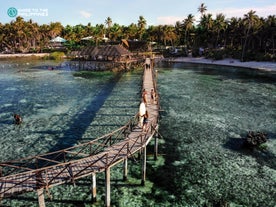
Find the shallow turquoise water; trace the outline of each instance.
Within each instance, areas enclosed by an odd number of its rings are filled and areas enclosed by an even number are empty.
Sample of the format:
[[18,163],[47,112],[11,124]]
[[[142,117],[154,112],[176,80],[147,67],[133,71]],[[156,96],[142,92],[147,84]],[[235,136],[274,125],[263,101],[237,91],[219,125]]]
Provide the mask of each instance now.
[[[136,113],[139,99],[137,95],[140,85],[140,75],[132,74],[130,79],[130,74],[115,74],[111,73],[104,75],[87,78],[77,77],[73,76],[73,72],[64,67],[57,70],[49,70],[43,65],[54,64],[50,62],[39,62],[24,66],[18,65],[2,64],[0,83],[0,130],[1,134],[0,139],[1,148],[0,157],[2,161],[10,159],[20,158],[43,153],[71,146],[82,141],[88,141],[94,138],[109,132],[123,125]],[[23,124],[19,127],[13,125],[13,113],[19,113],[23,118]]]
[[[275,75],[267,75],[241,69],[189,64],[174,64],[159,66],[159,91],[161,95],[161,105],[164,111],[160,129],[166,143],[163,149],[167,166],[158,170],[162,178],[158,185],[168,188],[170,194],[176,197],[171,201],[177,206],[202,206],[207,203],[219,203],[220,201],[247,206],[276,206],[276,191],[275,187],[276,179],[276,90]],[[246,136],[248,131],[259,131],[266,132],[269,138],[266,152],[250,152],[241,148],[241,138]],[[170,176],[165,179],[162,174]],[[172,173],[167,173],[168,167]]]
[[[159,151],[162,155],[156,163],[149,155],[148,162],[148,173],[146,187],[139,187],[141,167],[137,159],[131,160],[129,166],[130,178],[127,183],[121,182],[122,172],[120,165],[112,169],[111,200],[113,206],[209,206],[224,201],[233,206],[275,206],[276,166],[275,162],[276,146],[276,83],[276,78],[243,69],[187,64],[163,64],[156,67],[158,71],[158,86],[161,97],[162,117],[160,123],[160,132],[163,138],[160,140]],[[47,71],[47,65],[57,64],[52,62],[15,62],[1,62],[0,69],[0,142],[1,146],[0,157],[2,161],[46,152],[62,148],[95,138],[121,126],[137,112],[140,95],[141,71],[121,75],[110,74],[88,78],[75,77],[65,63],[59,70]],[[46,206],[90,206],[90,178],[85,178],[74,187],[73,185],[63,185],[51,189],[52,202],[46,196]],[[267,132],[269,138],[266,152],[248,151],[241,148],[241,139],[250,130]],[[10,199],[4,199],[2,203],[8,206],[37,206],[35,192]],[[102,206],[104,202],[104,186],[103,175],[99,175],[97,179],[98,185],[98,202],[93,206]],[[21,127],[14,127],[12,113],[20,113],[25,121]],[[162,165],[163,160],[166,165]]]

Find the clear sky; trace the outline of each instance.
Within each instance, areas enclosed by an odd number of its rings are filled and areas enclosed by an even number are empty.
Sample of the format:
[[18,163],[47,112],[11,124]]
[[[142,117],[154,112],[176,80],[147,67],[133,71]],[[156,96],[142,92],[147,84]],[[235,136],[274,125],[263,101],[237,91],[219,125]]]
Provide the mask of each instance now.
[[0,23],[8,23],[16,18],[12,17],[15,11],[8,8],[15,8],[18,13],[26,20],[31,19],[39,24],[48,24],[51,22],[60,22],[65,26],[68,24],[73,26],[79,24],[87,25],[89,22],[93,25],[100,24],[104,24],[107,17],[111,18],[113,23],[117,23],[121,25],[128,25],[138,22],[139,16],[143,16],[146,20],[148,25],[172,24],[174,25],[176,21],[183,21],[190,13],[196,17],[200,16],[198,9],[201,3],[204,3],[207,7],[207,13],[213,14],[214,19],[216,14],[223,13],[227,18],[236,17],[242,17],[251,10],[256,11],[256,14],[261,17],[266,17],[269,15],[276,15],[276,0],[189,0],[0,0],[1,4],[0,11]]

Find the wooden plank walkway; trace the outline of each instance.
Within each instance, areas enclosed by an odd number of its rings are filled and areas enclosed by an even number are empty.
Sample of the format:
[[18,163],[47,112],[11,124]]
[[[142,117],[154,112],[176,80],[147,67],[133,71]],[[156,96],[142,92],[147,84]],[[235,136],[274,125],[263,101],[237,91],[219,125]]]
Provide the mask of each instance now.
[[[31,191],[35,191],[39,189],[46,189],[69,182],[74,183],[77,179],[96,173],[102,172],[111,167],[123,161],[145,147],[150,141],[156,132],[158,126],[159,104],[155,103],[148,103],[147,108],[149,115],[148,129],[144,133],[141,128],[136,125],[131,129],[131,131],[126,138],[105,148],[104,150],[96,154],[85,156],[81,158],[74,159],[68,162],[63,162],[56,160],[51,161],[52,165],[36,169],[28,169],[28,167],[21,167],[21,169],[26,169],[22,172],[0,177],[0,198]],[[152,69],[144,69],[143,84],[143,88],[150,92],[151,88],[155,88],[154,81],[155,81],[153,76]],[[1,162],[0,166],[8,166],[7,162],[3,164]],[[46,158],[40,155],[35,157],[46,159]],[[147,98],[150,100],[150,95],[148,92]],[[70,149],[64,151],[70,151]]]

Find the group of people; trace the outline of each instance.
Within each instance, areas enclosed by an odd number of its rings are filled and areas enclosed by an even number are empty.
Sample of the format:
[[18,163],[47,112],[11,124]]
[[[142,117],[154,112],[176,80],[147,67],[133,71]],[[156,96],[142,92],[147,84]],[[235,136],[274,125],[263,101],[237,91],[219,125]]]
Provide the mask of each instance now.
[[[153,88],[152,88],[150,92],[150,102],[151,104],[155,104],[156,102],[156,94]],[[148,94],[146,90],[147,89],[143,89],[142,96],[142,101],[145,102],[146,106],[148,103]]]
[[[148,123],[149,115],[147,108],[148,100],[148,94],[146,90],[147,89],[143,89],[142,96],[142,102],[140,103],[139,110],[139,126],[143,129],[141,130],[146,131]],[[150,102],[151,104],[155,104],[156,102],[156,94],[153,88],[152,87],[150,94],[150,98],[151,96]]]

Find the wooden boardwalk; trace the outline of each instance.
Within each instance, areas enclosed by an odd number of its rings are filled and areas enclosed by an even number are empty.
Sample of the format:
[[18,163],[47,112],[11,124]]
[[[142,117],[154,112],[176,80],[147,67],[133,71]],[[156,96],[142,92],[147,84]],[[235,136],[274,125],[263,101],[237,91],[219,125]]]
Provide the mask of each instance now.
[[[110,206],[110,168],[115,165],[123,161],[125,162],[125,168],[127,168],[127,158],[138,152],[144,152],[144,162],[143,167],[142,184],[145,180],[146,166],[146,146],[157,132],[158,126],[159,106],[158,101],[155,103],[148,103],[147,108],[149,115],[149,121],[145,133],[138,125],[138,116],[136,115],[129,123],[113,132],[86,143],[55,152],[17,160],[0,163],[1,170],[0,173],[0,198],[7,197],[16,194],[33,191],[38,191],[38,196],[39,206],[45,206],[44,197],[44,190],[48,191],[49,188],[69,182],[74,183],[78,179],[87,176],[92,175],[95,183],[95,173],[106,172],[106,206]],[[148,100],[150,100],[150,95],[149,93],[152,88],[156,91],[154,73],[152,67],[149,69],[144,68],[143,83],[143,87],[148,93]],[[93,197],[97,196],[93,189]],[[157,145],[155,148],[157,153]]]

